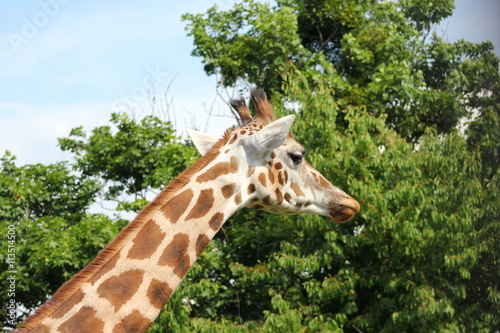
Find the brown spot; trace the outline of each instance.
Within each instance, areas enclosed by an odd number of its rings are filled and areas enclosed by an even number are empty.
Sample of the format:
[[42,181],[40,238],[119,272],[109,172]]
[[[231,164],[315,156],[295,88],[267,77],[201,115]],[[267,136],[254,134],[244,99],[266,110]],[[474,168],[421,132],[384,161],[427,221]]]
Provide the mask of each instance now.
[[230,173],[234,173],[238,172],[239,168],[239,161],[237,157],[231,156],[229,162],[220,162],[216,164],[202,174],[197,177],[196,180],[198,182],[205,182],[213,180],[219,177]]
[[195,247],[196,254],[197,258],[205,248],[209,242],[211,240],[204,234],[200,234],[197,239]]
[[277,199],[277,203],[280,204],[282,203],[283,199],[283,195],[279,189],[276,189],[275,192]]
[[55,318],[57,319],[62,317],[77,304],[80,303],[84,296],[85,295],[81,289],[79,289],[72,295],[60,306],[50,315],[51,318]]
[[50,333],[50,330],[45,326],[41,325],[37,325],[34,329],[29,332],[34,333]]
[[262,205],[255,205],[251,208],[258,210],[260,210],[264,208]]
[[269,205],[270,203],[270,195],[267,195],[267,196],[263,198],[262,202],[266,205]]
[[271,158],[273,159],[277,156],[276,155],[273,151],[271,154]]
[[241,193],[239,193],[235,196],[234,200],[236,205],[240,205],[242,201],[242,197]]
[[261,186],[267,187],[267,183],[265,174],[264,173],[260,173],[258,178],[259,182],[263,185]]
[[247,132],[245,130],[241,130],[240,133],[242,135],[243,135]]
[[302,208],[302,204],[300,203],[296,203],[295,206],[296,209],[301,209]]
[[193,190],[188,189],[183,192],[172,198],[164,205],[159,209],[164,213],[165,217],[169,219],[171,223],[176,223],[180,217],[186,210],[193,197]]
[[133,241],[134,244],[128,253],[128,258],[135,259],[142,259],[149,258],[156,250],[164,238],[166,234],[162,232],[160,228],[154,220],[150,219],[141,229],[134,238]]
[[178,266],[174,268],[173,272],[180,278],[182,279],[186,274],[190,268],[191,267],[191,263],[189,257],[190,256],[184,255],[180,261]]
[[210,210],[213,207],[214,201],[213,189],[206,189],[201,191],[196,203],[186,218],[188,220],[196,218],[200,218],[206,215]]
[[233,184],[226,185],[221,188],[222,195],[226,198],[227,198],[231,197],[234,193],[235,192],[236,184],[235,183],[231,183]]
[[286,201],[290,203],[292,199],[292,196],[287,192],[286,194],[285,192],[284,198]]
[[172,241],[166,248],[160,257],[158,263],[160,265],[169,266],[174,268],[174,272],[178,277],[182,278],[189,269],[190,265],[189,255],[188,257],[187,252],[187,248],[189,243],[189,239],[188,234],[180,233],[175,235]]
[[113,333],[136,333],[145,332],[151,324],[150,320],[142,316],[138,310],[135,310],[121,320],[120,324],[116,325],[112,332]]
[[305,195],[297,184],[293,183],[292,182],[291,187],[292,189],[297,196],[305,196]]
[[228,145],[230,145],[234,143],[238,137],[238,135],[236,134],[234,134],[228,143]]
[[217,231],[223,223],[224,215],[223,213],[218,212],[210,219],[209,224],[211,228],[215,231]]
[[275,182],[275,178],[274,174],[271,170],[268,173],[270,182],[272,183],[270,184],[274,184]]
[[250,177],[255,171],[255,167],[252,166],[251,168],[250,166],[247,172],[247,177]]
[[284,182],[287,183],[288,181],[288,173],[285,169],[284,171]]
[[309,200],[304,204],[304,207],[307,207],[313,203]]
[[329,187],[332,185],[325,179],[327,178],[324,178],[321,174],[318,176],[320,184],[323,187]]
[[280,185],[284,185],[284,181],[283,174],[282,172],[278,172],[278,181]]
[[278,170],[283,168],[283,167],[282,163],[278,162],[275,164],[274,163],[274,168]]
[[120,257],[120,255],[118,251],[117,253],[110,258],[89,280],[90,283],[93,284],[99,280],[102,276],[110,271],[115,267],[117,262]]
[[247,193],[250,194],[254,193],[256,190],[256,188],[254,184],[249,184],[248,188],[247,189]]
[[65,333],[72,333],[76,332],[83,333],[90,333],[99,332],[103,330],[104,326],[104,321],[100,319],[96,316],[97,311],[88,306],[84,306],[80,310],[67,320],[61,324],[58,328],[60,332]]
[[160,281],[156,279],[152,279],[151,283],[148,289],[147,294],[151,304],[158,309],[161,309],[166,303],[169,299],[173,292],[173,291],[167,283]]
[[231,149],[227,149],[224,153],[225,154],[227,154],[230,150]]
[[123,305],[135,294],[142,282],[144,271],[137,269],[126,271],[116,276],[112,276],[102,283],[97,290],[99,296],[105,298],[115,307],[115,311],[118,311],[122,305]]
[[215,152],[212,156],[208,155],[205,155],[206,161],[204,163],[205,167],[206,166],[210,164],[220,155],[220,151]]

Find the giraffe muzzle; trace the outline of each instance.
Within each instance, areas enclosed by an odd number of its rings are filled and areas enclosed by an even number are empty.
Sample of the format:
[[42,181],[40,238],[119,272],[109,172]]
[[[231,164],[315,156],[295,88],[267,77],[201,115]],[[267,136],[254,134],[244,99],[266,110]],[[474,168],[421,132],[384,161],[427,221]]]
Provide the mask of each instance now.
[[329,212],[330,214],[329,218],[336,222],[345,222],[351,219],[360,209],[360,205],[356,200],[351,197],[347,198],[344,198],[340,204],[336,204],[333,208],[331,208]]

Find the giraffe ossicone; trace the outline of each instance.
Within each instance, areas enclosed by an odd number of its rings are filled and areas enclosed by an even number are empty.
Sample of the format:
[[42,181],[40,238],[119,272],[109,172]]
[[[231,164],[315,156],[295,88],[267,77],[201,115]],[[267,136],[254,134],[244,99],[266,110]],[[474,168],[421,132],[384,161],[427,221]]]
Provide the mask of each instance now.
[[253,118],[243,99],[232,100],[231,105],[239,115],[242,126],[227,131],[222,139],[218,140],[208,135],[194,131],[188,132],[198,150],[203,156],[171,183],[87,266],[64,285],[22,325],[18,332],[112,332],[144,332],[155,319],[196,259],[228,218],[244,206],[281,214],[311,213],[325,216],[335,222],[345,222],[361,209],[357,201],[329,182],[316,170],[304,160],[305,148],[297,142],[289,131],[295,119],[294,115],[276,118],[263,90],[253,90],[251,96],[256,114]]

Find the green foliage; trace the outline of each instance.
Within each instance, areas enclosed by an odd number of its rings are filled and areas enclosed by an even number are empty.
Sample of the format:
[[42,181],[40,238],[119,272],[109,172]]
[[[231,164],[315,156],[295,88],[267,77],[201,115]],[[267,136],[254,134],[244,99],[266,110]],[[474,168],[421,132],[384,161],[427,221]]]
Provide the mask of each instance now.
[[81,178],[71,174],[66,161],[46,166],[39,164],[16,167],[15,158],[7,151],[0,161],[0,185],[0,216],[11,223],[19,222],[22,218],[29,219],[35,219],[43,217],[62,217],[71,223],[79,221],[85,214],[85,210],[93,201],[100,188],[98,182],[85,178]]
[[[127,114],[112,114],[110,124],[96,128],[88,136],[81,127],[72,130],[69,138],[59,139],[60,148],[74,153],[76,162],[71,166],[66,161],[47,166],[39,164],[17,167],[14,162],[15,158],[8,153],[0,160],[0,217],[1,225],[0,236],[8,241],[2,243],[0,258],[2,294],[0,300],[5,304],[14,298],[19,307],[28,311],[41,304],[65,282],[85,266],[111,241],[128,221],[114,219],[102,214],[89,214],[89,207],[104,190],[104,199],[118,200],[118,210],[139,210],[147,203],[146,196],[148,190],[154,189],[158,190],[188,166],[194,155],[194,149],[180,142],[170,124],[154,116],[147,116],[140,120],[131,119]],[[6,279],[14,270],[16,276],[14,297],[7,293],[10,281]],[[9,266],[7,259],[11,248],[16,250],[13,266]],[[128,202],[119,195],[135,195],[134,201]],[[6,312],[0,312],[2,322],[6,323]]]
[[[69,138],[62,138],[58,140],[62,150],[72,152],[75,156],[76,162],[75,166],[83,175],[102,180],[109,185],[106,189],[104,198],[108,200],[115,200],[119,201],[118,210],[138,211],[148,202],[146,198],[148,190],[162,188],[185,169],[192,161],[195,153],[193,149],[185,145],[175,136],[175,132],[170,123],[163,121],[155,116],[149,115],[139,120],[133,119],[127,114],[121,114],[113,113],[109,124],[95,128],[89,136],[81,127],[75,128],[71,131]],[[134,202],[129,202],[121,198],[121,194],[134,195]]]
[[249,0],[235,5],[233,9],[226,12],[218,12],[216,6],[209,9],[205,15],[184,14],[183,20],[188,22],[187,28],[188,34],[194,38],[195,48],[191,55],[202,57],[206,74],[222,73],[223,79],[223,84],[227,86],[234,85],[239,78],[243,78],[255,83],[262,87],[274,87],[281,83],[281,73],[287,60],[306,51],[301,45],[299,36],[296,35],[297,25],[296,19],[292,8],[288,7],[280,11],[273,11],[268,4],[259,3]]
[[[61,285],[92,260],[97,253],[110,241],[123,226],[124,222],[114,222],[104,215],[85,213],[89,206],[94,200],[100,186],[93,180],[73,175],[69,169],[67,163],[58,163],[46,166],[40,164],[17,167],[14,162],[14,157],[7,152],[0,161],[0,237],[4,239],[0,253],[0,267],[1,303],[6,304],[11,299],[28,311],[40,304]],[[14,294],[9,295],[10,283],[6,278],[12,275],[15,271],[15,287]],[[7,320],[5,312],[1,312],[0,316],[3,324]]]
[[[391,1],[281,0],[274,7],[246,0],[226,11],[211,8],[206,14],[184,16],[195,45],[193,55],[202,57],[207,74],[220,74],[222,85],[236,85],[241,80],[265,87],[279,113],[297,113],[294,134],[309,149],[308,160],[331,181],[359,199],[362,205],[361,211],[353,221],[340,225],[312,216],[284,217],[243,210],[234,216],[210,245],[211,257],[202,255],[178,291],[185,304],[167,304],[166,311],[182,306],[182,319],[157,320],[156,331],[178,327],[197,332],[234,331],[392,332],[409,331],[436,332],[491,331],[500,330],[498,271],[500,206],[499,175],[500,118],[499,67],[491,43],[446,42],[431,32],[432,26],[451,14],[455,4],[450,0],[431,2],[412,0]],[[457,130],[458,125],[466,121],[466,136]],[[265,50],[275,50],[271,61]]]
[[[233,216],[204,251],[149,332],[487,332],[500,330],[499,240],[500,228],[500,86],[499,61],[490,43],[444,42],[439,36],[430,34],[433,25],[449,15],[454,6],[451,0],[432,1],[408,0],[391,1],[279,0],[273,5],[244,0],[226,12],[213,7],[201,15],[186,14],[187,28],[195,43],[193,55],[200,56],[208,74],[221,74],[221,85],[234,86],[242,80],[265,87],[279,114],[297,114],[293,132],[308,149],[308,161],[332,182],[358,199],[362,210],[352,221],[341,225],[317,216],[281,216],[244,209]],[[86,212],[103,183],[106,198],[120,201],[119,209],[136,210],[145,203],[147,190],[161,188],[193,161],[193,148],[177,139],[170,124],[151,116],[138,121],[123,114],[113,114],[110,126],[100,126],[87,135],[81,128],[74,129],[69,138],[59,140],[62,149],[74,153],[79,178],[70,173],[65,163],[16,167],[8,154],[1,161],[0,187],[2,238],[10,224],[16,225],[19,299],[28,307],[36,305],[97,253],[125,222]],[[124,201],[122,194],[134,196],[135,202]],[[2,274],[2,288],[8,283]]]
[[[312,142],[309,158],[328,178],[356,195],[362,201],[362,209],[357,218],[345,224],[336,225],[323,218],[307,216],[287,217],[243,210],[229,222],[201,256],[176,294],[178,298],[169,303],[152,330],[178,332],[254,331],[263,332],[292,331],[334,332],[353,331],[450,331],[489,330],[498,327],[498,286],[493,282],[497,276],[498,209],[482,204],[486,199],[498,203],[500,191],[484,191],[480,176],[481,154],[467,151],[467,141],[456,132],[442,137],[431,131],[422,138],[417,149],[387,127],[383,117],[375,118],[362,109],[352,108],[340,114],[348,129],[337,130],[327,123],[321,137],[314,130],[325,118],[313,120],[307,115],[314,106],[325,100],[324,91],[309,97],[299,95],[301,90],[290,91],[288,96],[306,101],[295,126],[296,136]],[[480,227],[492,218],[491,214],[496,214],[487,231]],[[181,308],[183,316],[177,319],[168,312],[179,313]],[[485,298],[481,300],[478,293],[485,293]]]
[[431,2],[412,0],[391,1],[287,0],[277,1],[274,7],[251,0],[245,0],[226,11],[219,11],[215,6],[203,14],[182,16],[187,23],[188,34],[194,38],[195,48],[191,54],[202,57],[207,74],[221,74],[220,85],[233,86],[241,79],[266,89],[271,96],[276,92],[282,93],[290,82],[284,77],[288,64],[303,72],[325,69],[325,59],[335,71],[328,70],[335,78],[334,97],[344,107],[351,105],[365,107],[374,116],[386,115],[386,123],[409,141],[416,142],[428,127],[435,127],[439,133],[445,133],[455,128],[461,118],[472,115],[474,106],[465,101],[487,87],[484,82],[484,75],[490,78],[498,64],[490,42],[476,45],[464,42],[452,43],[443,42],[435,33],[427,42],[433,25],[450,15],[454,7],[453,0],[444,0]]

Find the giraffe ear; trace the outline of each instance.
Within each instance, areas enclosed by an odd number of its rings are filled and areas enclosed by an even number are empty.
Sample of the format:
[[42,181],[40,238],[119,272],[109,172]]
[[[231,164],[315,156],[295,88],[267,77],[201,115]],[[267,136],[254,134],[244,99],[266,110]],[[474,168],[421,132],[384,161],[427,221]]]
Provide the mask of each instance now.
[[190,129],[186,129],[186,131],[190,137],[199,153],[203,156],[204,155],[218,142],[218,139],[208,134],[207,134]]
[[290,115],[281,118],[265,126],[262,130],[258,132],[254,135],[249,138],[249,148],[256,152],[264,152],[269,150],[273,150],[277,148],[282,145],[286,138],[295,119],[295,115]]

